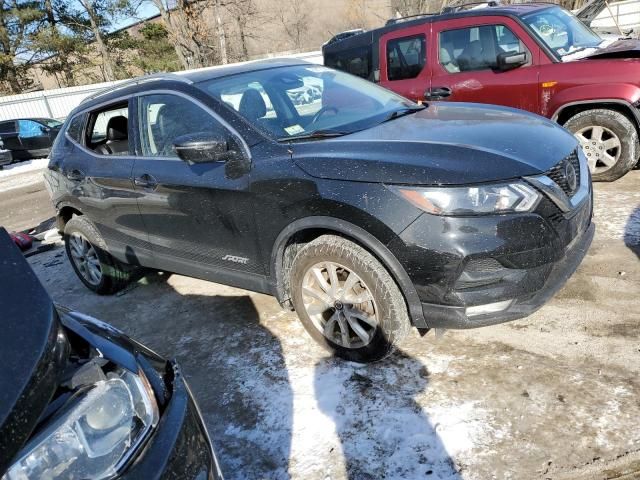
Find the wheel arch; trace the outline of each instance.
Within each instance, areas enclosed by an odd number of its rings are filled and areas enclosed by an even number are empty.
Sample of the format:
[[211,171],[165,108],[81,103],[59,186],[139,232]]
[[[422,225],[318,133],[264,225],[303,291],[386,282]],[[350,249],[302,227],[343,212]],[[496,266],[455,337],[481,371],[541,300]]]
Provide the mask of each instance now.
[[396,282],[404,296],[410,318],[414,326],[421,328],[427,328],[417,292],[407,273],[395,256],[383,243],[370,233],[360,227],[344,220],[325,216],[313,216],[297,220],[287,226],[277,237],[271,252],[270,269],[273,279],[273,294],[284,308],[292,308],[288,280],[288,273],[296,253],[301,246],[324,234],[335,234],[351,240],[360,245],[376,257],[390,273]]
[[82,212],[74,206],[66,204],[62,204],[64,205],[59,205],[57,209],[56,220],[58,231],[62,233],[68,221],[76,215],[82,215]]
[[639,102],[633,104],[627,101],[619,99],[600,99],[596,100],[584,100],[566,103],[557,108],[551,118],[562,126],[573,116],[584,111],[594,109],[608,109],[616,111],[623,114],[635,125],[636,131],[640,132],[640,112],[637,107]]

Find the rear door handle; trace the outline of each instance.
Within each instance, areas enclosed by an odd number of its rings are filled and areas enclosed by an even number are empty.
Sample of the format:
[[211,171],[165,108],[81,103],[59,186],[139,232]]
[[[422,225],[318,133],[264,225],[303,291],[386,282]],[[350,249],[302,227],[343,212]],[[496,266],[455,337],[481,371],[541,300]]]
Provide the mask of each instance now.
[[156,188],[158,183],[156,179],[152,175],[146,174],[134,178],[134,184],[139,187],[152,190]]
[[72,170],[66,172],[66,175],[67,179],[74,181],[81,181],[85,178],[85,174],[80,170],[76,169],[72,169]]
[[447,87],[435,87],[430,89],[425,92],[425,99],[430,100],[436,100],[448,97],[452,94],[452,90]]

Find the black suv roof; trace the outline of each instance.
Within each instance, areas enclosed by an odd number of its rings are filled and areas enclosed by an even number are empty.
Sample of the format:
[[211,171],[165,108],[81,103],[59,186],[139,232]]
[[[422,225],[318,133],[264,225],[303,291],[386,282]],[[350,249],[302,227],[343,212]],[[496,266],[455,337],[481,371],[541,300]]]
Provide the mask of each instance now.
[[207,80],[225,77],[241,73],[256,71],[280,67],[311,64],[304,60],[292,58],[277,58],[240,63],[230,65],[216,66],[195,70],[173,73],[163,73],[138,77],[100,91],[84,99],[68,116],[72,116],[75,112],[88,109],[94,106],[144,90],[146,86],[152,82],[154,87],[158,86],[162,87],[183,84],[192,84]]
[[[385,26],[354,34],[344,38],[338,38],[340,34],[336,35],[323,46],[323,53],[329,53],[338,52],[346,49],[360,47],[374,43],[383,35],[389,32],[404,29],[409,27],[457,18],[501,15],[515,17],[519,17],[535,11],[553,7],[558,5],[550,3],[539,3],[513,4],[506,5],[498,4],[494,6],[490,3],[487,7],[462,10],[446,11],[440,13],[419,15],[389,20]],[[478,4],[473,3],[453,7],[453,9],[462,8]]]

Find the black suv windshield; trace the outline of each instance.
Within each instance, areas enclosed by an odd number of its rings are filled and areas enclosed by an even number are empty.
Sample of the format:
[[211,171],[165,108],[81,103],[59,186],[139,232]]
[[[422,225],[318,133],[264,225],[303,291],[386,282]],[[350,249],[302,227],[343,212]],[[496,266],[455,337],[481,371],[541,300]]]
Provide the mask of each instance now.
[[261,70],[200,82],[198,86],[233,109],[255,126],[273,138],[283,141],[304,138],[320,138],[345,134],[364,129],[404,114],[419,110],[421,106],[405,98],[358,77],[322,66],[309,64]]
[[548,47],[562,57],[587,48],[597,47],[602,41],[600,37],[573,15],[561,7],[553,7],[547,9],[536,11],[522,17],[524,21]]

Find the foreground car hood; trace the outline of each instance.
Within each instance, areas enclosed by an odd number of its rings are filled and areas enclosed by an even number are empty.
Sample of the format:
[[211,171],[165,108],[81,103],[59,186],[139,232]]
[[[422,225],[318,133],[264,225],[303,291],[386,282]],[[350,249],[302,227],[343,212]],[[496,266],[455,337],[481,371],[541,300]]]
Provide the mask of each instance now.
[[582,58],[596,59],[615,58],[640,58],[640,40],[636,39],[624,39],[615,41],[603,47],[592,49],[586,54],[581,57]]
[[543,173],[569,154],[578,145],[573,136],[556,124],[539,116],[514,109],[486,105],[459,103],[431,103],[426,109],[363,131],[337,138],[293,144],[293,161],[309,175],[321,178],[356,181],[410,184],[461,184],[493,181]]
[[57,375],[62,366],[67,339],[61,333],[57,315],[53,304],[40,282],[4,229],[0,229],[0,278],[4,279],[0,292],[0,304],[2,308],[2,343],[0,350],[0,472],[1,475],[13,457],[30,436],[41,414],[59,385]]

